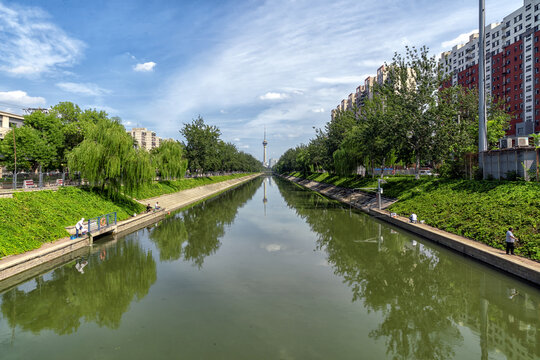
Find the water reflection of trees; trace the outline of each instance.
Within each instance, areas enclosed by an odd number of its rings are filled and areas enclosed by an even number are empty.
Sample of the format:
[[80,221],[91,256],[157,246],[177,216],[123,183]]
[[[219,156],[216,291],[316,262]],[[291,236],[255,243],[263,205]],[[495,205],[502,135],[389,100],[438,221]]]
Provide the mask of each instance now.
[[192,262],[200,268],[203,264],[205,258],[217,251],[221,244],[220,239],[225,233],[225,227],[232,224],[238,211],[246,202],[252,198],[262,182],[262,178],[257,178],[231,191],[226,192],[215,198],[188,209],[171,218],[162,221],[150,232],[150,238],[156,245],[160,252],[160,260],[165,261],[179,260],[182,256],[185,260]]
[[141,300],[148,292],[150,287],[156,280],[156,265],[151,252],[145,252],[138,243],[128,241],[109,248],[103,259],[91,255],[82,275],[75,267],[75,262],[52,271],[52,279],[45,281],[41,276],[35,278],[36,288],[27,292],[15,288],[2,295],[1,311],[11,327],[20,326],[23,330],[37,333],[47,328],[59,334],[69,334],[77,330],[82,322],[94,322],[100,326],[118,328],[123,314],[127,311],[132,300]]
[[[540,354],[538,335],[539,297],[537,292],[530,294],[531,288],[519,283],[514,285],[478,270],[478,265],[469,262],[455,261],[435,250],[426,247],[364,215],[353,215],[334,203],[322,199],[319,195],[300,189],[282,181],[278,181],[278,187],[288,206],[294,209],[318,235],[317,245],[327,253],[328,261],[335,271],[353,291],[353,301],[362,302],[369,310],[380,312],[384,320],[369,334],[373,339],[385,338],[388,354],[396,358],[439,359],[453,358],[455,350],[463,341],[459,327],[463,325],[480,334],[480,348],[483,358],[487,358],[488,351],[496,348],[510,358],[537,358]],[[513,293],[518,294],[513,297],[506,295]]]

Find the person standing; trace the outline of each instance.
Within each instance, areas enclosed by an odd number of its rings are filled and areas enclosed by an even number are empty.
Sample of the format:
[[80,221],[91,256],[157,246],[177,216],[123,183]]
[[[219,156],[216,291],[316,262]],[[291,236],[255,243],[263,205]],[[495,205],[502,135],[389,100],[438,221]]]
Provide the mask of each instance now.
[[508,231],[506,233],[506,254],[509,254],[514,255],[514,249],[515,241],[519,240],[513,235],[513,229],[511,226]]

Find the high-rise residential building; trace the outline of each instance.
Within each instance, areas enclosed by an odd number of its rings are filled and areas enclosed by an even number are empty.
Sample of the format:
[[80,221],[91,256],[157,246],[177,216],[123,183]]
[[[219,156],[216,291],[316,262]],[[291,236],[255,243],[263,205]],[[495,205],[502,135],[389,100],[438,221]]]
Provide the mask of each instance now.
[[161,138],[157,137],[155,132],[149,130],[145,128],[132,128],[132,130],[127,132],[136,140],[138,147],[143,148],[149,151],[155,148],[160,146],[161,142]]
[[[485,29],[486,39],[485,47],[486,51],[486,95],[492,95],[496,101],[503,100],[505,108],[512,116],[507,136],[526,136],[540,131],[540,0],[524,0],[521,7],[504,17],[502,22],[488,25]],[[450,76],[449,81],[444,85],[459,84],[465,87],[474,88],[478,85],[479,38],[478,34],[472,34],[467,43],[454,46],[451,51],[445,52],[441,55],[440,63],[446,75]]]
[[3,139],[5,134],[9,131],[11,127],[22,127],[24,123],[24,117],[19,115],[14,114],[2,111],[0,111],[0,139]]
[[356,97],[356,93],[350,93],[347,100],[347,109],[352,109],[356,107],[357,105]]

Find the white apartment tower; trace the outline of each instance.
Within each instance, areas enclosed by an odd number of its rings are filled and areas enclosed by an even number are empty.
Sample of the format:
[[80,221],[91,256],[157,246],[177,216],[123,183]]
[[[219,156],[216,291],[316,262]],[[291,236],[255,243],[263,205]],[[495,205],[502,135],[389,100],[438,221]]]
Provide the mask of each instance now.
[[136,140],[138,147],[143,148],[149,151],[154,148],[159,147],[161,142],[161,138],[157,137],[155,132],[149,130],[145,128],[132,128],[132,130],[127,132]]

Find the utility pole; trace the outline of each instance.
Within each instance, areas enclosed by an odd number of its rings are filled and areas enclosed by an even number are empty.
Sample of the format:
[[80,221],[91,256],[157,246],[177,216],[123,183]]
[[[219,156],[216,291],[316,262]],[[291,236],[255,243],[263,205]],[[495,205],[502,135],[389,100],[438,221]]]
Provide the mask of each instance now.
[[[480,155],[483,159],[483,152],[487,151],[487,139],[486,116],[485,86],[485,0],[479,0],[479,84],[479,151],[479,160],[480,162]],[[483,161],[481,165],[483,168]]]
[[16,159],[17,161],[16,154],[16,142],[15,133],[16,125],[14,125],[13,128],[13,134],[14,152],[14,164],[13,183],[13,189],[16,190],[17,184],[17,168],[16,166],[17,164]]

